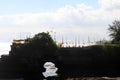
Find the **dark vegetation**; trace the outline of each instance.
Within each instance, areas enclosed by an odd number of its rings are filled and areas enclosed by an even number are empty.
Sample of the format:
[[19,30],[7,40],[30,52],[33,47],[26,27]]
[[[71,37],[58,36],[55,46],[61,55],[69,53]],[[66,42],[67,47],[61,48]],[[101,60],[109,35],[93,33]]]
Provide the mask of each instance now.
[[0,63],[0,78],[24,78],[24,80],[42,80],[42,78],[44,78],[42,74],[45,70],[43,67],[43,64],[48,61],[50,61],[56,64],[56,66],[60,69],[58,70],[59,78],[61,80],[65,80],[62,78],[73,77],[98,77],[105,76],[116,77],[120,76],[120,69],[119,71],[120,65],[120,41],[120,21],[114,21],[112,26],[110,24],[108,30],[110,31],[110,35],[112,39],[112,44],[95,45],[91,46],[74,48],[59,48],[49,34],[50,33],[40,33],[36,34],[33,38],[28,38],[24,40],[24,43],[18,43],[20,44],[14,43],[11,46],[11,51],[10,51],[8,56],[4,55],[1,56]]
[[20,44],[13,43],[11,46],[11,52],[10,50],[8,58],[7,56],[2,56],[1,60],[0,61],[0,77],[14,77],[12,76],[19,77],[24,77],[26,79],[31,78],[28,80],[33,79],[35,79],[39,77],[42,78],[42,76],[41,72],[43,72],[44,71],[43,66],[44,63],[48,61],[51,61],[55,63],[54,61],[56,61],[57,57],[56,53],[57,49],[57,46],[49,34],[50,33],[43,33],[45,32],[37,34],[32,38],[29,38],[25,40],[24,44],[20,43]]
[[93,77],[100,76],[98,77],[105,76],[112,76],[110,77],[120,76],[120,69],[119,71],[120,64],[119,66],[120,60],[120,45],[93,45],[95,46],[91,46],[82,48],[64,48],[60,49],[60,56],[59,60],[61,63],[61,65],[65,65],[60,67],[61,70],[59,71],[63,72],[60,74],[65,74],[62,76],[67,77],[69,76],[74,77],[80,77],[78,76],[87,77]]
[[59,75],[60,78],[75,77],[87,77],[110,76],[114,77],[116,76],[120,76],[120,69],[119,71],[120,65],[119,66],[120,60],[120,45],[118,44],[109,44],[97,45],[79,48],[58,48],[57,46],[50,36],[49,33],[40,33],[31,38],[26,39],[24,44],[17,44],[13,43],[11,46],[11,50],[8,56],[4,56],[4,54],[0,60],[0,77],[2,78],[6,78],[21,77],[25,79],[26,80],[35,80],[39,79],[39,80],[43,78],[42,72],[44,72],[43,64],[48,61],[54,62],[59,69],[58,71]]
[[120,21],[116,20],[111,24],[113,25],[109,25],[109,28],[108,29],[110,33],[110,37],[112,38],[112,43],[117,44],[119,44],[120,42]]

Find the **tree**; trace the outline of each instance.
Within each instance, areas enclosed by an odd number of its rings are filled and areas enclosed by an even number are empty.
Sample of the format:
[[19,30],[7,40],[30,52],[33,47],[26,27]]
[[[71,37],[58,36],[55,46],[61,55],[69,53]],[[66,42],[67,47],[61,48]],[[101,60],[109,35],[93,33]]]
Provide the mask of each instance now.
[[43,33],[39,33],[37,34],[32,38],[25,39],[25,40],[24,44],[14,44],[11,46],[11,50],[9,56],[10,57],[12,58],[12,62],[13,60],[14,62],[17,66],[16,62],[17,63],[21,65],[18,67],[22,67],[22,74],[26,76],[27,74],[29,78],[30,74],[31,75],[34,77],[35,76],[36,78],[36,75],[39,75],[40,78],[40,74],[43,75],[41,74],[43,71],[43,65],[44,63],[49,61],[56,62],[57,60],[57,52],[56,54],[57,49],[58,49],[56,44],[54,40],[53,40],[49,34],[50,33],[41,32]]
[[51,37],[49,34],[50,33],[41,32],[43,33],[39,33],[37,34],[32,38],[25,39],[25,43],[23,44],[13,44],[11,47],[10,55],[14,55],[15,57],[19,56],[18,57],[22,56],[20,57],[24,57],[27,56],[25,57],[35,58],[39,58],[43,59],[41,58],[45,59],[46,58],[47,59],[51,57],[52,56],[56,55],[57,47],[56,43],[55,42]]
[[110,24],[108,29],[110,33],[110,35],[112,39],[112,43],[120,43],[120,21],[116,20],[112,23],[112,24],[111,26]]
[[[31,45],[31,48],[34,48],[39,50],[42,49],[40,50],[44,50],[48,52],[49,52],[49,49],[51,51],[55,51],[57,48],[57,46],[55,42],[51,37],[49,34],[50,33],[46,33],[42,32],[43,33],[39,33],[35,35],[35,36],[27,41],[27,43]],[[46,48],[47,50],[45,50]]]

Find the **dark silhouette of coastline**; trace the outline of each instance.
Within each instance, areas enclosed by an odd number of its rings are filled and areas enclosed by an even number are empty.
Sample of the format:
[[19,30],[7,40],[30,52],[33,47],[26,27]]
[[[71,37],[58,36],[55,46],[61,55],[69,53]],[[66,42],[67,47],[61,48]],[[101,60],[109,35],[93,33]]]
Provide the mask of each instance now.
[[[28,39],[25,40],[25,43],[13,43],[11,46],[11,50],[8,56],[2,55],[0,61],[0,78],[22,78],[25,80],[40,80],[44,78],[45,77],[41,74],[46,70],[43,68],[43,64],[46,62],[53,62],[58,68],[58,72],[57,72],[59,76],[55,78],[57,79],[55,80],[63,80],[66,78],[70,77],[74,78],[79,77],[100,77],[105,76],[116,77],[120,76],[120,69],[119,71],[120,64],[119,66],[120,60],[120,45],[118,44],[114,44],[96,45],[84,47],[68,48],[59,48],[54,42],[48,33],[40,33],[36,35],[35,36],[35,37]],[[41,37],[42,34],[42,39]]]

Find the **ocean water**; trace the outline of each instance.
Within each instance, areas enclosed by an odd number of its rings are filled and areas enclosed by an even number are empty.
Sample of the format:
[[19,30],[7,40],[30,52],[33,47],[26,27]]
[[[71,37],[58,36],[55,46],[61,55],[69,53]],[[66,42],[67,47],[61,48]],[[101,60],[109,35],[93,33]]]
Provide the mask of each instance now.
[[10,45],[13,43],[5,42],[0,42],[0,56],[4,54],[5,55],[9,54],[9,52],[11,48]]

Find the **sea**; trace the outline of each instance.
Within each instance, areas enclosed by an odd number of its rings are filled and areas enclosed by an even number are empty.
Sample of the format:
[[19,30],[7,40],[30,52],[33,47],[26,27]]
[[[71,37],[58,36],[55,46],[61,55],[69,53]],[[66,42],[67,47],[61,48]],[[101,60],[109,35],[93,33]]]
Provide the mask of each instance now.
[[3,55],[8,55],[10,50],[11,50],[11,47],[9,47],[13,44],[9,42],[0,42],[0,56]]

